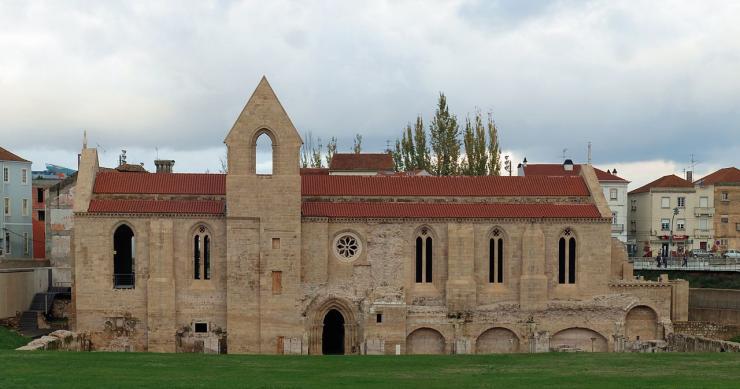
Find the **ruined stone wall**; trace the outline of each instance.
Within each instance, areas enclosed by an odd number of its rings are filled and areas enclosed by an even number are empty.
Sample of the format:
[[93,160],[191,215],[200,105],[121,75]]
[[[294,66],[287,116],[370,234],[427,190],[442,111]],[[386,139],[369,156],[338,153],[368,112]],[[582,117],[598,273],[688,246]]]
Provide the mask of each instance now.
[[668,336],[667,338],[669,347],[672,351],[685,352],[740,352],[740,343],[731,342],[690,335],[676,333]]
[[688,321],[686,322],[674,322],[673,327],[675,332],[680,334],[696,336],[712,339],[728,340],[736,336],[740,335],[740,325],[726,325],[703,321]]

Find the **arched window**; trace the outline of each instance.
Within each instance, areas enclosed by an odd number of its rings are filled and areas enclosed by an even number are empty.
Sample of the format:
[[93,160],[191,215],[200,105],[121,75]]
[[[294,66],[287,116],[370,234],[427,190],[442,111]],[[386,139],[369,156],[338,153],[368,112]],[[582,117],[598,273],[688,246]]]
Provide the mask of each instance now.
[[558,243],[558,282],[561,284],[574,284],[576,280],[576,240],[569,227],[562,233]]
[[257,137],[256,144],[255,143],[256,161],[255,170],[256,174],[267,175],[273,174],[273,147],[272,140],[267,133],[263,133]]
[[201,225],[197,229],[193,239],[193,261],[194,279],[200,279],[202,278],[206,280],[210,279],[211,274],[210,267],[210,234],[207,228]]
[[415,281],[418,283],[431,283],[433,279],[433,240],[427,228],[422,228],[416,238],[415,263]]
[[116,228],[113,238],[114,250],[113,282],[114,288],[127,289],[132,289],[135,285],[135,240],[133,230],[127,225],[123,224]]
[[489,283],[503,283],[504,279],[504,240],[502,231],[497,228],[491,232],[491,236],[489,240]]

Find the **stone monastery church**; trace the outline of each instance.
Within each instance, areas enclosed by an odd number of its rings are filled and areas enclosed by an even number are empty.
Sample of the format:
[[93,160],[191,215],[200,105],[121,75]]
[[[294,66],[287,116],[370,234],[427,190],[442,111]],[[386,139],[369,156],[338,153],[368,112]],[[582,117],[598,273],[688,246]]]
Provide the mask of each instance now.
[[[89,332],[94,349],[129,351],[292,354],[425,354],[528,352],[573,349],[588,351],[622,351],[636,341],[660,340],[672,331],[672,321],[688,319],[688,283],[664,278],[654,282],[634,278],[623,244],[610,238],[611,215],[593,168],[584,164],[575,176],[455,177],[309,174],[298,167],[302,139],[266,79],[262,79],[225,139],[228,150],[228,174],[201,174],[101,171],[96,149],[83,147],[74,202],[73,324],[77,332]],[[272,143],[273,172],[268,175],[256,173],[256,141],[266,135]]]

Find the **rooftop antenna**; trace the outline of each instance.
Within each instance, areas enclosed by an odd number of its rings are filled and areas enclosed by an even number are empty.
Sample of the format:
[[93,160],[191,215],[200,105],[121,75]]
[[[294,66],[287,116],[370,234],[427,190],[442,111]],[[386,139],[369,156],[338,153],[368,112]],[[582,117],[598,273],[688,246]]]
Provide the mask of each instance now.
[[156,145],[155,147],[156,159],[159,160],[158,152],[158,148]]
[[568,149],[567,148],[563,148],[562,153],[562,159],[563,163],[567,158],[568,160],[568,156],[567,153]]
[[588,149],[587,160],[589,165],[593,164],[592,163],[592,144],[590,140],[588,143]]
[[86,149],[87,147],[87,133],[85,129],[83,132],[83,149]]
[[104,154],[107,151],[101,144],[97,143],[96,144],[96,148],[102,150]]

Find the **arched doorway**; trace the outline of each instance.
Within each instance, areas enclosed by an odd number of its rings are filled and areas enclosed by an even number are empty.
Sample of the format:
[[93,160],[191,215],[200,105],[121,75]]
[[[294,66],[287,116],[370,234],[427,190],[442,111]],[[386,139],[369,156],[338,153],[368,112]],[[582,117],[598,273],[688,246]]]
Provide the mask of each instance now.
[[445,354],[445,339],[441,333],[431,328],[421,328],[414,331],[408,335],[406,347],[407,349],[407,354]]
[[656,312],[648,306],[636,306],[630,310],[626,316],[625,323],[625,328],[626,336],[629,341],[642,340],[655,340],[662,339],[658,325],[658,318]]
[[476,352],[480,354],[503,353],[515,353],[519,351],[519,340],[515,333],[508,329],[504,328],[496,327],[487,330],[479,336],[476,342]]
[[550,341],[550,349],[556,349],[566,347],[572,349],[588,352],[608,352],[608,343],[605,337],[593,330],[585,328],[568,328],[554,334]]
[[342,314],[337,309],[331,309],[325,316],[323,321],[322,342],[322,354],[327,355],[341,355],[345,353],[344,347],[345,339],[344,340],[345,330],[344,331],[345,320]]

